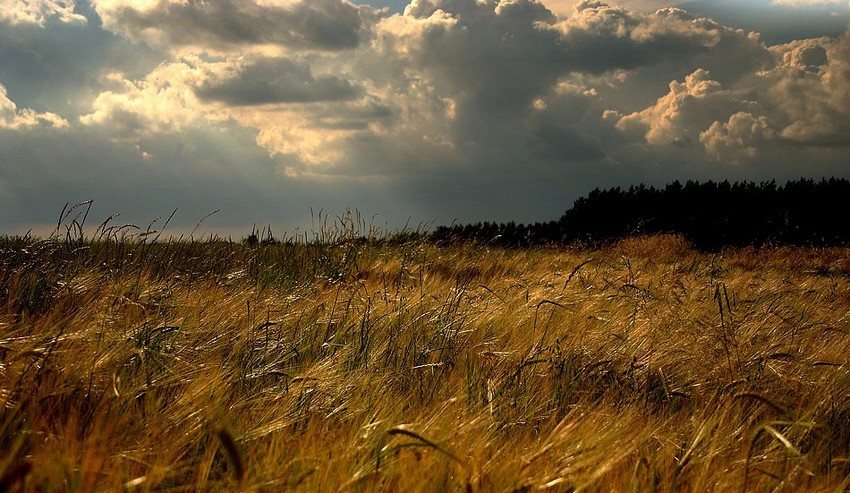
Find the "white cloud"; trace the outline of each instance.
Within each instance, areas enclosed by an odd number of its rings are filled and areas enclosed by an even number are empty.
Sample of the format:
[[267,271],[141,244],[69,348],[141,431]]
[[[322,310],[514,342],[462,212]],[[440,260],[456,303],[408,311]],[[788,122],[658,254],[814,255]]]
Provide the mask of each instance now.
[[719,82],[711,79],[709,71],[699,69],[686,77],[683,82],[673,81],[669,84],[670,92],[659,98],[655,104],[641,111],[623,116],[615,123],[618,129],[627,133],[642,132],[646,142],[652,145],[674,144],[683,145],[694,143],[698,140],[701,132],[720,119],[724,119],[738,108],[744,107],[752,103],[739,100],[733,92],[723,88]]
[[782,146],[790,153],[789,144],[848,146],[850,131],[850,35],[846,34],[838,39],[822,38],[797,41],[770,48],[776,64],[771,68],[754,73],[728,88],[711,78],[708,72],[701,69],[686,77],[684,82],[670,82],[670,92],[645,109],[624,116],[610,110],[606,115],[627,138],[642,136],[649,145],[675,144],[697,150],[696,143],[702,144],[708,156],[718,161],[737,163],[758,158],[760,149]]
[[0,0],[0,22],[12,24],[32,24],[43,26],[47,19],[55,18],[61,22],[70,23],[86,23],[85,17],[74,12],[74,0]]
[[217,71],[222,72],[227,70],[227,63],[207,63],[196,57],[186,57],[177,62],[162,64],[141,80],[127,80],[123,74],[108,74],[105,83],[112,85],[114,89],[103,92],[97,96],[92,105],[92,112],[80,117],[80,122],[87,126],[100,126],[118,140],[134,141],[157,133],[179,131],[203,116],[202,108],[193,90]]
[[16,105],[12,100],[8,98],[6,87],[0,83],[0,129],[20,130],[45,125],[57,128],[64,128],[68,126],[68,122],[57,114],[49,112],[40,113],[28,108],[22,109],[18,109]]
[[751,159],[757,157],[758,149],[767,142],[776,138],[776,131],[770,127],[767,118],[763,116],[757,117],[745,112],[739,112],[732,115],[726,123],[715,122],[705,131],[700,133],[699,140],[705,147],[708,154],[717,160],[738,164],[745,158]]
[[826,38],[798,41],[773,48],[780,62],[775,69],[761,74],[761,82],[764,87],[762,96],[773,110],[772,118],[776,120],[784,138],[798,142],[845,141],[850,131],[850,35],[846,34],[837,40]]

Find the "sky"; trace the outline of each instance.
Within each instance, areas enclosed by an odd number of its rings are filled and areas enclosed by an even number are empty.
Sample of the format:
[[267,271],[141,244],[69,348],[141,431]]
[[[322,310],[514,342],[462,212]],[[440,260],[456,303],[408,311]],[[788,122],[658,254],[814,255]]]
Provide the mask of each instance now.
[[284,236],[317,229],[319,213],[332,220],[353,209],[366,224],[383,230],[481,221],[530,222],[557,219],[576,199],[594,189],[643,183],[660,186],[675,180],[785,181],[802,177],[850,177],[850,3],[846,0],[694,0],[665,2],[653,0],[373,0],[0,0],[0,234],[52,234],[64,205],[93,200],[87,224],[96,225],[112,216],[110,224],[160,228],[176,208],[165,232],[247,236],[256,224]]

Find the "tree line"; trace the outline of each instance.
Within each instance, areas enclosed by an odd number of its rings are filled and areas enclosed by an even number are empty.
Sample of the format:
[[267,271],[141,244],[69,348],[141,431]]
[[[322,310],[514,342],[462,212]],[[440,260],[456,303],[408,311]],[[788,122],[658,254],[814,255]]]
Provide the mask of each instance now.
[[629,236],[669,233],[680,234],[701,249],[717,249],[726,246],[802,245],[823,246],[846,244],[850,241],[850,180],[839,178],[815,180],[802,178],[780,186],[773,181],[759,183],[749,182],[673,182],[661,188],[642,185],[623,188],[596,189],[578,200],[556,221],[527,224],[482,222],[475,224],[439,226],[429,234],[430,240],[439,243],[473,241],[511,248],[557,244],[572,244],[597,245]]

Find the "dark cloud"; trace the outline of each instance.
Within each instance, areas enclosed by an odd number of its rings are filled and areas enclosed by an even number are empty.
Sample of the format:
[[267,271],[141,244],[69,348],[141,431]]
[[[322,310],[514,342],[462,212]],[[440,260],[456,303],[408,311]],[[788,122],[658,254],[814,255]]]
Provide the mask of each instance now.
[[415,18],[428,18],[438,10],[448,13],[453,22],[435,23],[427,27],[420,39],[412,47],[412,64],[427,71],[438,88],[448,93],[468,97],[479,110],[507,108],[528,103],[530,99],[549,88],[565,70],[566,57],[557,42],[558,35],[554,32],[539,28],[537,23],[553,23],[555,17],[539,3],[525,0],[510,2],[472,2],[464,0],[423,0],[412,3],[405,14]]
[[595,74],[621,69],[631,70],[662,63],[693,64],[697,59],[709,63],[719,58],[718,62],[704,68],[724,72],[724,78],[768,65],[771,61],[767,50],[758,44],[756,38],[742,31],[725,27],[708,18],[700,18],[678,8],[661,9],[651,14],[636,13],[600,2],[584,0],[576,8],[576,14],[556,25],[562,36],[560,40],[567,52],[570,70]]
[[132,77],[142,77],[161,63],[163,55],[142,45],[134,45],[129,41],[90,24],[51,23],[46,27],[24,24],[3,27],[0,31],[0,82],[6,86],[9,93],[19,105],[60,112],[68,117],[77,115],[86,110],[83,105],[90,102],[104,88],[101,77],[105,73],[120,72]]
[[362,90],[347,80],[327,75],[314,77],[308,64],[287,59],[260,59],[242,66],[232,77],[207,81],[195,90],[196,94],[203,99],[217,101],[232,105],[256,105],[274,103],[305,103],[323,101],[341,101],[354,99],[362,94]]
[[374,98],[368,97],[355,103],[342,107],[334,105],[321,105],[313,109],[312,115],[316,127],[331,130],[366,130],[372,123],[387,124],[397,116],[391,108]]
[[[730,84],[774,64],[774,58],[756,37],[674,8],[648,13],[634,12],[600,2],[582,1],[571,18],[559,19],[539,3],[523,0],[509,2],[457,0],[420,0],[411,3],[402,19],[385,23],[390,32],[379,32],[380,46],[390,48],[395,55],[385,58],[386,64],[403,66],[388,83],[398,92],[416,90],[414,98],[433,101],[430,111],[435,119],[448,114],[440,143],[449,142],[462,157],[460,161],[478,163],[485,169],[509,169],[532,159],[539,166],[555,166],[559,162],[578,162],[608,159],[610,151],[616,155],[616,143],[606,141],[612,135],[602,117],[609,99],[644,108],[659,96],[658,90],[702,67],[710,71],[715,79]],[[724,120],[734,112],[713,111]],[[643,84],[630,84],[630,78],[645,79]],[[420,80],[427,81],[428,92],[423,92]],[[716,120],[706,117],[705,129]],[[699,131],[694,132],[691,141],[698,141]]]
[[[424,0],[411,3],[403,17],[387,21],[378,32],[381,47],[389,51],[379,53],[389,64],[392,77],[385,81],[391,94],[409,94],[400,114],[426,125],[418,132],[403,135],[398,142],[407,147],[429,146],[436,158],[432,164],[422,163],[424,169],[438,167],[444,169],[458,163],[479,173],[491,173],[497,170],[514,169],[517,164],[556,156],[569,160],[600,156],[599,146],[590,145],[580,130],[569,124],[536,121],[540,115],[533,107],[535,100],[551,93],[560,78],[569,74],[567,55],[559,41],[559,32],[548,27],[556,22],[556,17],[539,3],[523,0],[510,2],[451,0]],[[567,108],[561,116],[578,119],[579,109]],[[404,69],[393,70],[393,65]]]
[[193,46],[227,50],[249,45],[278,45],[299,49],[335,50],[354,48],[359,44],[362,25],[359,7],[344,0],[308,0],[298,1],[284,7],[251,0],[192,0],[186,1],[160,0],[153,8],[145,8],[132,1],[92,1],[93,5],[102,19],[104,27],[134,39],[158,46],[171,47]]
[[[599,74],[614,69],[632,69],[654,63],[661,59],[684,58],[707,51],[719,41],[715,29],[690,29],[675,25],[693,19],[681,19],[685,16],[675,9],[663,10],[652,16],[636,15],[619,7],[611,7],[604,3],[584,1],[577,6],[576,14],[558,25],[568,55],[570,66],[572,70]],[[668,22],[661,21],[655,16],[665,16]]]

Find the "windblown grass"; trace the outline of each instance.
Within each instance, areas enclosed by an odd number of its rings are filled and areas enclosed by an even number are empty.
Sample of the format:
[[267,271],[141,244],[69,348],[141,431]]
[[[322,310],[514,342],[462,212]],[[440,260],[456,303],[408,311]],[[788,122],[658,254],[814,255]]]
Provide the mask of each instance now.
[[93,241],[4,238],[0,247],[0,489],[31,491],[556,491],[843,491],[850,483],[850,249],[765,249],[699,253],[678,237],[636,238],[599,250],[565,249],[498,250],[474,244],[440,248],[420,242],[336,241],[248,246],[220,241],[146,241],[116,237]]

